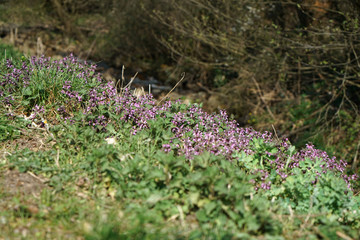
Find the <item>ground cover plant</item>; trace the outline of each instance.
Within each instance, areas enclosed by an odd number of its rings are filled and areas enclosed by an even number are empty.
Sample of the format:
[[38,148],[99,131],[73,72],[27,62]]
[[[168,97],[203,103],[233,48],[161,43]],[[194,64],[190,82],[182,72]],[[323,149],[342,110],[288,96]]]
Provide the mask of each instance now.
[[347,161],[357,171],[360,142],[359,88],[360,84],[358,76],[360,65],[357,60],[359,45],[359,1],[350,0],[256,1],[252,0],[242,1],[223,0],[219,1],[195,0],[174,1],[164,0],[136,0],[130,1],[94,0],[84,1],[64,0],[42,1],[13,0],[0,2],[0,37],[27,52],[32,49],[32,55],[62,55],[74,51],[79,56],[105,62],[112,67],[120,70],[123,64],[132,69],[141,69],[143,76],[154,77],[164,83],[174,83],[182,71],[187,73],[182,86],[196,94],[209,112],[223,107],[243,125],[252,126],[261,131],[272,131],[272,123],[280,135],[286,136],[300,149],[310,140],[319,148]]
[[[310,143],[298,151],[287,139],[280,139],[268,132],[261,133],[249,128],[242,128],[224,112],[209,114],[202,110],[201,105],[167,101],[157,101],[150,94],[138,96],[127,86],[115,85],[107,82],[95,71],[95,67],[71,55],[57,61],[43,57],[2,58],[0,64],[0,137],[1,141],[0,178],[0,239],[73,239],[77,237],[81,239],[297,239],[358,239],[360,226],[360,200],[356,174],[347,174],[345,161],[330,158],[326,152],[317,149]],[[38,185],[30,190],[18,181],[14,184],[14,178],[23,178],[31,176]]]

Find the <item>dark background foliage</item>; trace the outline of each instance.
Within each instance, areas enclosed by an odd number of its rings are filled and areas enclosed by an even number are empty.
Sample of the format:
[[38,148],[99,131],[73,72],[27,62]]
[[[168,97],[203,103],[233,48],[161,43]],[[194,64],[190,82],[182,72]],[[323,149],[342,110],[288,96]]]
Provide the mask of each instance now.
[[[279,137],[289,137],[294,144],[303,145],[310,140],[318,147],[347,160],[357,172],[360,138],[359,96],[360,84],[359,76],[360,64],[360,38],[359,27],[360,5],[356,0],[241,0],[131,0],[33,0],[0,1],[0,35],[4,37],[13,34],[35,30],[33,37],[41,37],[44,43],[55,43],[44,52],[50,56],[65,45],[82,58],[105,61],[110,65],[119,68],[123,65],[145,72],[168,84],[175,84],[182,72],[188,74],[182,87],[195,92],[203,90],[206,94],[206,101],[212,99],[212,109],[225,108],[243,125],[250,125],[259,130],[276,130]],[[22,44],[13,40],[14,45]]]

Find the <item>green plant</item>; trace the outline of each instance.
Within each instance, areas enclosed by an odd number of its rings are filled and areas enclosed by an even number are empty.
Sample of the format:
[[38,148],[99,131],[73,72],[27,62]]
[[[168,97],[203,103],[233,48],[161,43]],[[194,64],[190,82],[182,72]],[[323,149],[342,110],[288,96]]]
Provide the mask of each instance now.
[[14,49],[14,47],[10,45],[6,44],[5,44],[0,41],[0,61],[5,61],[7,59],[12,59],[20,58],[22,56],[20,52]]
[[[109,84],[104,83],[100,75],[95,77],[92,71],[93,66],[81,67],[76,64],[69,64],[70,74],[55,76],[58,65],[62,68],[65,62],[52,62],[34,58],[17,65],[25,71],[20,74],[11,75],[16,65],[3,62],[5,73],[0,76],[6,84],[1,86],[3,107],[0,112],[0,132],[5,134],[0,146],[8,151],[4,156],[1,168],[11,172],[17,169],[19,177],[28,175],[41,182],[41,192],[31,199],[21,192],[22,185],[18,185],[19,193],[12,193],[7,189],[13,186],[8,179],[0,179],[0,183],[8,188],[0,189],[6,205],[0,204],[0,231],[10,238],[17,238],[22,234],[7,226],[23,227],[28,229],[26,237],[34,239],[55,236],[56,231],[69,238],[82,237],[89,239],[190,239],[204,238],[209,239],[260,239],[315,238],[319,235],[327,237],[338,235],[358,238],[360,205],[356,187],[357,175],[346,174],[346,162],[329,157],[327,153],[315,148],[311,143],[298,151],[287,139],[276,139],[268,132],[261,133],[249,128],[240,128],[236,121],[229,119],[225,111],[209,114],[202,110],[201,105],[167,101],[158,105],[150,95],[137,97],[128,89],[117,90]],[[49,123],[37,124],[36,118],[50,118],[52,111],[41,107],[36,103],[61,106],[55,110],[56,117]],[[53,83],[62,89],[45,87],[40,95],[38,87],[28,81],[46,85],[46,78],[50,76],[61,83]],[[31,111],[32,117],[25,116],[18,110],[30,99],[35,99]],[[23,83],[35,90],[23,97]],[[41,143],[41,149],[25,138],[30,137]],[[23,143],[13,147],[8,147],[13,141]],[[36,73],[27,74],[28,67]],[[78,77],[87,72],[89,77]],[[65,108],[66,103],[75,105]]]

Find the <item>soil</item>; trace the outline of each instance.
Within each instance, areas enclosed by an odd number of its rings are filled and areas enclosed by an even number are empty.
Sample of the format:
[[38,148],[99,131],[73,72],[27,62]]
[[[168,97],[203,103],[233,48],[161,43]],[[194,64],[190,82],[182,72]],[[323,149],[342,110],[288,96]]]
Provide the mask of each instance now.
[[[39,197],[43,189],[47,187],[46,183],[45,185],[46,180],[42,179],[39,177],[31,173],[22,173],[17,170],[11,170],[8,169],[0,171],[0,182],[1,190],[6,195],[5,197],[11,198],[16,196],[31,195],[35,197]],[[0,207],[1,210],[1,204]]]
[[[38,177],[31,173],[22,173],[17,170],[10,170],[8,169],[0,171],[0,212],[6,212],[11,213],[15,216],[31,216],[41,213],[46,213],[49,211],[45,209],[40,210],[38,203],[43,189],[48,188],[48,187],[41,178]],[[21,232],[26,235],[31,230],[26,227],[15,227],[13,232]],[[8,221],[6,215],[1,217],[2,224],[6,224]],[[1,222],[0,224],[0,230],[1,228]]]

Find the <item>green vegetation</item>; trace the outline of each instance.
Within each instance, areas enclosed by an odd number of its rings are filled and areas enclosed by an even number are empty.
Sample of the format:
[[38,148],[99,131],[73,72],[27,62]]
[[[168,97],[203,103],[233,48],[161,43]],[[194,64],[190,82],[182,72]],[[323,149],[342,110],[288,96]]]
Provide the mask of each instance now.
[[137,97],[128,89],[117,89],[95,74],[94,66],[81,62],[72,56],[56,61],[45,58],[22,58],[10,60],[0,59],[0,140],[0,187],[0,238],[9,239],[256,239],[358,239],[360,230],[360,202],[357,175],[345,175],[346,162],[333,158],[309,144],[305,148],[296,150],[287,139],[276,139],[269,133],[261,133],[249,128],[242,129],[222,111],[218,114],[206,114],[199,106],[167,101],[159,104],[149,95]]
[[13,48],[13,46],[5,44],[3,44],[0,40],[0,59],[5,59],[20,58],[21,56],[21,54]]
[[217,101],[212,101],[209,111],[215,110],[220,106],[227,109],[243,126],[253,126],[257,129],[273,131],[272,124],[280,136],[287,136],[297,147],[302,147],[310,141],[330,154],[345,158],[349,164],[353,165],[352,171],[357,172],[360,147],[359,86],[359,20],[360,4],[354,0],[305,0],[301,1],[287,0],[266,1],[252,0],[233,1],[229,0],[186,0],[179,2],[175,0],[135,0],[131,1],[95,0],[84,1],[72,0],[31,1],[23,0],[13,0],[0,3],[0,21],[3,21],[7,32],[26,32],[32,29],[37,33],[33,44],[37,43],[37,37],[41,36],[42,41],[52,47],[64,42],[73,45],[77,56],[89,57],[94,60],[104,60],[119,69],[123,65],[144,71],[149,75],[166,82],[175,83],[182,72],[188,73],[184,83],[188,89],[195,91],[204,91]]

